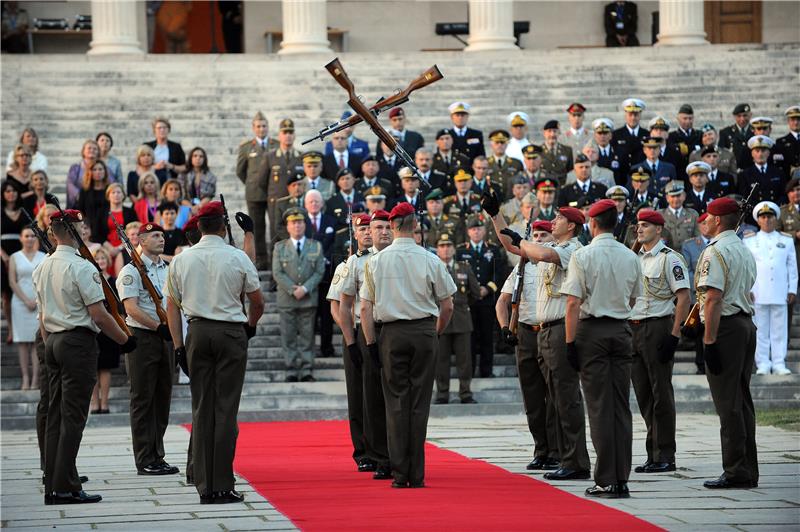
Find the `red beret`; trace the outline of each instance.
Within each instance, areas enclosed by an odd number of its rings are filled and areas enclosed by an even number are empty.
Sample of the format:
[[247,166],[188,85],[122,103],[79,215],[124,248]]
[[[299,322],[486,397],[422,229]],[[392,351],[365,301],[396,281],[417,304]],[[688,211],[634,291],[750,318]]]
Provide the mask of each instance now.
[[404,116],[404,112],[402,108],[400,107],[395,107],[390,110],[389,114],[389,118],[394,118],[398,116]]
[[613,200],[607,199],[602,199],[595,202],[590,208],[588,213],[590,217],[595,217],[611,209],[616,209],[616,204]]
[[708,213],[706,212],[698,216],[697,223],[702,223],[708,217]]
[[188,232],[189,231],[196,231],[198,228],[198,221],[199,219],[197,215],[192,215],[194,216],[190,217],[183,227],[183,230]]
[[50,216],[51,221],[80,222],[83,221],[83,214],[79,210],[73,209],[65,209],[67,210],[59,211],[54,213]]
[[739,211],[739,206],[737,202],[730,198],[724,197],[722,198],[718,198],[709,203],[707,210],[708,214],[717,216],[721,216],[729,214],[738,213]]
[[391,221],[399,217],[404,217],[415,213],[415,209],[410,203],[406,202],[401,202],[394,206],[391,211],[388,218],[390,222]]
[[532,225],[532,231],[544,231],[552,233],[552,224],[550,221],[542,220],[535,220]]
[[637,217],[638,221],[643,221],[662,226],[666,223],[662,215],[658,212],[654,210],[650,209],[642,209],[638,212]]
[[141,235],[152,232],[164,232],[164,229],[160,226],[156,224],[152,223],[148,223],[146,224],[141,224],[138,231],[138,235]]
[[211,201],[200,207],[197,215],[199,219],[200,218],[210,217],[223,216],[224,212],[221,202],[217,201]]
[[372,215],[371,220],[374,221],[376,220],[381,221],[389,221],[390,217],[390,213],[382,209],[380,209],[375,211]]
[[557,211],[569,221],[581,225],[585,223],[585,218],[583,213],[580,209],[572,207],[562,207]]
[[362,226],[369,225],[371,218],[369,214],[365,213],[355,214],[353,217],[353,224],[356,226]]

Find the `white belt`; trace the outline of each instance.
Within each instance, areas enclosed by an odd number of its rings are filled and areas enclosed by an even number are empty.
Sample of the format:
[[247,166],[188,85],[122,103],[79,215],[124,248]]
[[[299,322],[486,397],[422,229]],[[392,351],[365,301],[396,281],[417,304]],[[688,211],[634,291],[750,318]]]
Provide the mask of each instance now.
[[20,234],[4,234],[0,235],[0,240],[19,240],[20,236]]

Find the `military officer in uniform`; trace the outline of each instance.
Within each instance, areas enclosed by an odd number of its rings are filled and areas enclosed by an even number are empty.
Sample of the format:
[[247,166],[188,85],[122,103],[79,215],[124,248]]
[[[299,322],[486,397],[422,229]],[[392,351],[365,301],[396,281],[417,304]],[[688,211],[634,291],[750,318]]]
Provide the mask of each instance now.
[[77,254],[79,243],[74,240],[66,224],[71,224],[77,233],[83,221],[82,214],[75,209],[52,213],[50,233],[55,240],[56,250],[32,273],[39,313],[40,332],[45,343],[45,356],[49,380],[40,384],[49,388],[50,400],[45,434],[44,503],[48,505],[96,503],[103,499],[100,495],[89,495],[82,490],[81,481],[76,468],[76,460],[89,409],[89,405],[96,378],[98,352],[95,338],[98,331],[102,331],[111,339],[121,345],[121,352],[129,352],[136,348],[136,337],[128,337],[103,306],[104,294],[101,284],[101,275],[92,264]]
[[426,197],[426,205],[427,211],[423,218],[429,225],[425,236],[427,245],[436,248],[441,234],[448,233],[456,246],[463,243],[466,237],[466,232],[462,220],[456,216],[452,216],[443,213],[443,194],[441,189],[435,188]]
[[721,195],[727,195],[737,193],[736,178],[733,174],[726,173],[720,170],[719,166],[720,160],[720,148],[712,146],[707,146],[702,149],[700,159],[712,168],[708,175],[708,182],[713,184],[714,187],[718,187]]
[[452,195],[445,198],[443,205],[444,213],[453,218],[457,218],[465,222],[468,215],[480,212],[480,196],[471,191],[473,182],[473,178],[471,174],[463,170],[459,170],[454,177],[456,192]]
[[637,240],[641,245],[638,255],[642,271],[641,286],[629,322],[633,335],[633,359],[631,377],[639,408],[647,428],[646,446],[647,458],[643,464],[635,468],[636,473],[661,473],[675,470],[675,430],[676,416],[673,387],[671,382],[675,351],[681,336],[680,329],[689,312],[690,302],[688,272],[682,256],[663,244],[662,231],[666,220],[659,212],[643,208],[637,215],[638,225]]
[[[361,321],[369,355],[383,371],[383,386],[386,405],[389,452],[394,488],[424,488],[424,448],[435,370],[436,335],[444,332],[453,312],[452,296],[457,289],[443,262],[414,242],[413,232],[417,222],[415,210],[408,203],[401,203],[393,208],[389,217],[394,238],[392,244],[370,258],[365,267],[365,281],[359,292],[361,299]],[[376,335],[375,323],[382,323],[380,338]]]
[[575,102],[570,104],[566,110],[570,127],[561,134],[559,141],[562,144],[568,146],[572,149],[573,154],[577,154],[582,152],[583,148],[592,138],[591,132],[583,126],[584,116],[586,109],[581,103]]
[[736,201],[730,198],[718,198],[709,205],[707,223],[712,239],[701,255],[695,277],[695,286],[700,307],[700,317],[704,327],[703,339],[707,379],[720,424],[723,473],[718,479],[704,482],[704,487],[711,489],[748,489],[757,487],[759,478],[755,429],[755,413],[749,385],[753,367],[756,344],[756,330],[752,320],[753,310],[750,293],[756,279],[757,270],[755,260],[735,232],[740,209]]
[[722,173],[728,174],[735,178],[738,174],[738,168],[736,159],[733,152],[729,149],[723,147],[718,144],[718,137],[716,129],[713,124],[707,123],[700,127],[702,134],[702,144],[700,148],[692,152],[689,157],[689,162],[694,162],[699,160],[703,160],[703,152],[707,149],[713,149],[718,155],[718,162],[715,167]]
[[682,181],[675,180],[667,184],[665,188],[666,201],[668,205],[659,211],[665,220],[663,227],[668,231],[671,238],[667,246],[674,249],[679,249],[683,243],[688,239],[699,235],[697,224],[697,219],[699,215],[695,210],[684,206],[686,195],[684,189],[684,185]]
[[629,498],[627,483],[630,472],[632,456],[632,425],[629,401],[632,355],[631,330],[627,322],[630,317],[632,302],[640,295],[641,271],[638,259],[634,253],[615,240],[612,233],[618,217],[614,201],[604,199],[593,204],[589,211],[592,242],[587,246],[576,250],[571,256],[566,278],[561,287],[561,293],[567,297],[565,323],[566,358],[576,371],[580,371],[580,379],[586,398],[592,441],[597,454],[594,475],[595,486],[586,490],[586,496],[612,498]]
[[680,165],[676,165],[676,168],[685,167],[688,162],[688,158],[690,153],[700,148],[702,144],[702,132],[693,127],[694,118],[693,107],[689,104],[682,104],[678,111],[677,116],[678,128],[668,134],[667,145],[677,146],[681,155]]
[[280,318],[281,340],[286,366],[286,382],[311,382],[315,380],[312,374],[314,335],[313,331],[318,295],[318,286],[324,275],[325,260],[321,242],[305,237],[305,214],[303,210],[294,207],[287,210],[282,217],[288,231],[288,238],[276,244],[273,255],[273,276],[278,286],[277,303]]
[[593,181],[591,177],[592,170],[592,166],[588,157],[582,153],[578,153],[575,159],[574,165],[574,169],[576,180],[573,184],[566,184],[561,187],[558,196],[558,202],[561,207],[570,205],[573,202],[577,202],[578,198],[585,196],[589,198],[592,202],[598,199],[604,198],[607,190],[606,186],[600,183]]
[[[156,309],[156,303],[144,285],[139,271],[132,262],[122,268],[116,282],[117,291],[127,314],[126,323],[137,339],[137,348],[125,359],[130,385],[130,410],[132,441],[136,467],[140,475],[162,475],[179,473],[178,468],[165,463],[163,437],[168,426],[172,389],[172,379],[175,365],[171,347],[166,343],[171,341],[168,325],[161,322]],[[168,264],[159,257],[164,249],[164,229],[157,225],[149,223],[139,226],[139,243],[141,259],[148,277],[159,295],[166,282]]]
[[500,212],[508,224],[513,224],[522,219],[521,207],[523,198],[530,193],[531,187],[526,178],[521,174],[517,174],[512,180],[512,197],[501,204]]
[[536,197],[538,205],[538,210],[535,219],[548,221],[552,221],[556,217],[557,210],[555,206],[555,202],[557,187],[557,181],[550,178],[542,178],[535,183],[536,193]]
[[365,199],[363,195],[358,191],[354,189],[355,179],[350,169],[346,168],[339,171],[337,178],[337,186],[338,190],[333,197],[325,202],[326,213],[335,217],[337,222],[337,229],[347,226],[348,212],[353,210],[354,207],[359,204],[363,206]]
[[573,150],[568,146],[558,142],[559,132],[559,124],[557,120],[548,120],[543,127],[544,142],[541,147],[542,169],[547,177],[558,181],[559,186],[565,184],[567,172],[573,168]]
[[[467,219],[468,241],[457,247],[456,261],[468,261],[480,284],[480,294],[471,307],[473,326],[471,345],[473,367],[478,367],[478,375],[482,378],[491,377],[493,368],[493,341],[496,321],[494,312],[495,296],[505,275],[507,260],[505,252],[502,248],[485,241],[486,230],[484,217],[480,214],[472,214]],[[479,364],[474,364],[479,359]]]
[[469,118],[470,105],[464,102],[454,102],[448,108],[452,124],[451,130],[453,135],[453,149],[469,158],[470,164],[477,155],[485,155],[485,151],[482,131],[467,127],[467,123]]
[[789,131],[786,135],[777,139],[775,149],[776,153],[780,155],[786,178],[790,178],[793,171],[800,168],[800,105],[793,105],[786,109],[785,114]]
[[[510,136],[508,132],[504,130],[494,130],[489,135],[492,153],[486,160],[486,164],[489,177],[494,184],[500,187],[503,198],[511,196],[511,181],[514,176],[523,171],[523,166],[522,162],[507,155],[506,150]],[[476,172],[475,165],[477,159],[473,161],[473,171]]]
[[644,155],[642,149],[642,140],[650,135],[649,131],[640,125],[641,114],[646,107],[645,101],[635,98],[628,98],[622,102],[623,109],[625,113],[625,125],[618,129],[614,130],[612,137],[612,143],[616,152],[619,156],[621,163],[625,169],[630,168],[633,163],[644,159]]
[[511,139],[510,137],[506,151],[506,155],[517,160],[521,163],[524,163],[523,149],[531,143],[528,137],[528,125],[530,122],[530,118],[528,114],[522,111],[514,111],[507,116],[507,120],[510,128]]
[[[479,156],[474,159],[472,166],[473,176],[473,181],[471,189],[477,196],[482,196],[485,190],[490,189],[494,190],[501,200],[508,197],[502,184],[495,181],[494,177],[498,176],[498,173],[492,173],[492,167],[487,158],[483,156]],[[508,181],[507,185],[510,194],[513,176],[511,176]],[[506,158],[506,161],[516,163],[516,160]],[[506,176],[501,178],[505,180]]]
[[700,214],[706,212],[707,206],[712,200],[720,196],[721,192],[718,186],[708,182],[708,174],[712,171],[711,167],[706,163],[699,160],[688,165],[686,170],[691,186],[688,192],[685,202],[685,206],[691,208]]
[[631,206],[635,209],[643,206],[654,208],[658,208],[660,204],[659,190],[654,184],[651,172],[645,165],[636,165],[631,169],[630,180],[630,190]]
[[[792,236],[796,255],[796,261],[800,266],[800,177],[794,177],[787,183],[786,190],[786,194],[788,199],[788,203],[781,206],[778,224],[778,230],[786,233]],[[794,305],[788,305],[788,315],[787,319],[790,328],[792,322]],[[795,170],[795,176],[800,176],[800,171]]]
[[458,152],[453,150],[453,134],[452,129],[440,129],[436,134],[436,139],[437,149],[433,155],[431,171],[436,171],[444,173],[447,177],[447,187],[442,191],[448,194],[454,191],[453,176],[461,169],[468,171],[471,165],[470,159],[466,156]]
[[628,199],[630,194],[627,189],[618,185],[607,190],[606,195],[606,199],[612,199],[615,203],[617,214],[617,220],[613,232],[614,238],[621,242],[624,242],[628,227],[631,222],[631,217]]
[[755,359],[757,374],[768,374],[787,375],[792,372],[786,367],[787,340],[788,334],[787,305],[793,305],[796,298],[798,282],[797,260],[792,236],[777,231],[779,208],[774,202],[762,201],[753,208],[753,217],[758,223],[760,231],[746,235],[743,241],[748,249],[752,252],[757,268],[756,282],[751,291],[754,308],[754,320],[757,330],[757,339]]
[[522,149],[524,169],[523,174],[533,188],[537,180],[545,177],[541,167],[542,163],[541,154],[541,147],[533,144],[529,144]]
[[669,142],[669,134],[670,123],[664,118],[660,116],[656,116],[648,122],[651,138],[661,138],[660,149],[656,154],[658,161],[666,162],[675,167],[677,179],[686,180],[684,169],[687,163],[687,156],[682,156],[681,149],[678,145]]
[[637,35],[638,16],[636,3],[628,1],[619,0],[606,4],[604,11],[604,24],[606,35],[606,47],[614,47],[639,46],[639,41]]
[[453,239],[449,233],[441,233],[438,238],[436,248],[438,256],[445,265],[457,288],[453,298],[454,311],[449,324],[439,337],[436,358],[436,404],[445,404],[449,402],[451,356],[455,358],[459,387],[459,399],[462,404],[472,404],[476,403],[470,388],[473,372],[470,351],[470,340],[473,324],[470,312],[470,302],[480,298],[480,285],[468,262],[454,260],[456,250]]
[[[738,178],[739,194],[746,198],[749,194],[752,186],[757,183],[758,187],[752,197],[753,202],[770,201],[780,204],[784,201],[785,185],[787,181],[783,173],[782,169],[768,162],[770,153],[775,143],[771,138],[763,135],[755,135],[749,139],[747,144],[752,153],[753,165],[741,171]],[[748,224],[752,221],[748,215]]]
[[275,224],[271,226],[272,240],[273,249],[278,242],[288,238],[288,233],[284,218],[286,212],[292,208],[302,208],[304,205],[304,198],[306,190],[306,180],[302,174],[296,174],[287,180],[288,195],[281,198],[271,207],[271,211],[276,217]]
[[750,167],[753,163],[752,156],[747,144],[749,140],[754,134],[750,124],[750,120],[752,115],[750,105],[745,103],[740,103],[735,106],[732,113],[734,117],[734,124],[724,128],[719,133],[719,140],[718,145],[722,147],[733,151],[738,169],[744,169]]
[[598,151],[598,166],[611,170],[613,172],[615,183],[623,186],[627,184],[627,160],[621,158],[611,141],[614,129],[614,125],[613,121],[607,118],[598,118],[592,122],[593,136],[593,142]]
[[[694,287],[694,278],[696,274],[696,269],[699,258],[703,251],[710,241],[710,236],[708,231],[708,227],[705,221],[708,217],[708,213],[704,213],[699,216],[697,221],[699,236],[685,241],[681,248],[689,274],[690,287]],[[694,338],[695,346],[695,356],[696,374],[701,375],[705,375],[705,367],[702,338]],[[696,301],[696,294],[694,290],[690,290],[691,301],[693,305]]]
[[[289,193],[289,182],[299,175],[304,178],[306,165],[312,166],[321,164],[322,154],[313,151],[302,154],[293,148],[290,143],[269,153],[268,160],[269,169],[268,184],[269,221],[270,225],[271,246],[274,246],[277,227],[282,219],[281,215],[277,213],[277,202]],[[293,124],[287,124],[285,119],[282,123],[286,126],[291,125],[291,132],[287,131],[284,135],[291,133],[293,139],[294,134]]]

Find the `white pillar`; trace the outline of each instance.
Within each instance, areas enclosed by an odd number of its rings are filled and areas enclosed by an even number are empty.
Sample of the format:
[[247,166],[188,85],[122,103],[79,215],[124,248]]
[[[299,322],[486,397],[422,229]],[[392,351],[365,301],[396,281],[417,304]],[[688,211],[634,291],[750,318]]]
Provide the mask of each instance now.
[[88,53],[93,55],[110,54],[139,54],[143,53],[138,37],[137,25],[139,18],[137,10],[142,4],[131,0],[91,0],[92,28],[92,39]]
[[699,45],[710,44],[706,39],[706,33],[704,27],[704,2],[700,0],[659,0],[659,31],[657,44],[664,46],[687,45]]
[[515,42],[513,30],[513,0],[469,0],[469,45],[463,50],[468,52],[498,50],[512,50],[519,49]]
[[279,54],[331,53],[330,43],[327,38],[327,21],[326,0],[282,0],[283,38]]

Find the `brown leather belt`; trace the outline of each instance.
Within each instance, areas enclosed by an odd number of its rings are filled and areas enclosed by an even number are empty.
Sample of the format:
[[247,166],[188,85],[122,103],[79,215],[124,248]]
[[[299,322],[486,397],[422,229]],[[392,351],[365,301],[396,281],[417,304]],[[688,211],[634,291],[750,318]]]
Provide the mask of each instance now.
[[540,329],[546,329],[554,326],[564,324],[566,319],[562,318],[560,319],[559,319],[547,322],[544,322],[539,325]]
[[538,332],[542,329],[541,325],[530,325],[525,323],[519,322],[518,325],[533,332]]

